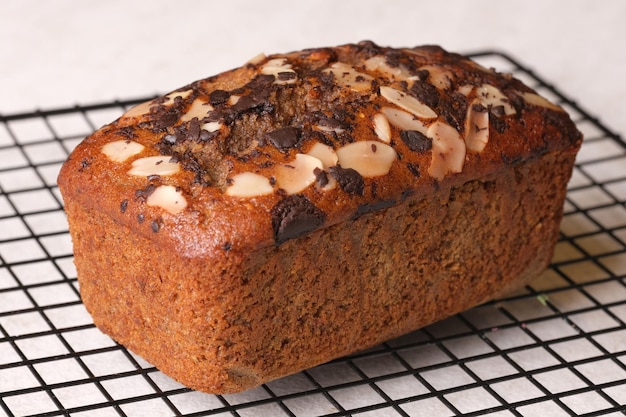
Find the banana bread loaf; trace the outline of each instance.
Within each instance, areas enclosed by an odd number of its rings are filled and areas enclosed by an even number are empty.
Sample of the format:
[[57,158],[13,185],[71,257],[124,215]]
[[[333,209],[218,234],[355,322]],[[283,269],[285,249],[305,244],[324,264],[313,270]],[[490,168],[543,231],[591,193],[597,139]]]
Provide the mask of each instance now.
[[213,393],[235,392],[361,350],[451,315],[525,284],[548,266],[558,234],[565,191],[582,138],[567,113],[514,78],[434,46],[397,49],[362,43],[256,57],[239,68],[193,83],[161,97],[136,106],[80,143],[63,166],[58,180],[69,221],[82,300],[99,328],[190,388]]

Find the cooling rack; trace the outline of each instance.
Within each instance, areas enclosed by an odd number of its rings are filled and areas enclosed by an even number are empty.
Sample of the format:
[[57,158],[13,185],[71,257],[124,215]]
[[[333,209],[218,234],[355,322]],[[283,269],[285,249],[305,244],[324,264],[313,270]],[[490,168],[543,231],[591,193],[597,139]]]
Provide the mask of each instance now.
[[525,416],[569,416],[626,415],[626,145],[621,138],[531,70],[509,56],[498,52],[483,52],[470,55],[485,66],[512,73],[566,109],[586,136],[568,190],[560,238],[550,269],[526,288],[372,349],[275,381],[241,394],[216,396],[188,390],[97,330],[80,301],[67,225],[56,183],[57,172],[69,152],[83,137],[119,116],[126,108],[149,98],[0,116],[0,416],[281,416]]

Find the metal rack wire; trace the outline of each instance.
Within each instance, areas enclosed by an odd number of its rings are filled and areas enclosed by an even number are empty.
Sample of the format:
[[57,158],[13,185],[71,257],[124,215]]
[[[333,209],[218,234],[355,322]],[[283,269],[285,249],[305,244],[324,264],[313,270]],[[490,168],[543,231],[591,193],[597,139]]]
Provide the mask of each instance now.
[[551,268],[528,287],[503,299],[496,300],[377,347],[235,395],[214,396],[188,390],[96,330],[80,300],[69,235],[56,182],[57,171],[69,152],[82,138],[144,99],[0,116],[0,416],[169,416],[384,416],[589,416],[626,414],[626,143],[617,135],[529,69],[506,54],[488,51],[471,55],[482,64],[512,73],[568,110],[586,136],[569,188],[559,243]]

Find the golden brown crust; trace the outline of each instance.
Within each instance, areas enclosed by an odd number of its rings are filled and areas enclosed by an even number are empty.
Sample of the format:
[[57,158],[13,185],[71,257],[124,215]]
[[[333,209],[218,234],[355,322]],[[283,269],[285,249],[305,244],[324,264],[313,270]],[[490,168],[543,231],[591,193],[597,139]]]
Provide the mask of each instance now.
[[393,49],[366,43],[259,57],[240,68],[195,83],[137,107],[83,141],[64,164],[58,181],[68,212],[82,297],[99,327],[187,385],[210,392],[237,391],[371,345],[453,314],[527,281],[546,267],[557,236],[565,188],[582,137],[565,112],[510,76],[500,74],[436,47]]

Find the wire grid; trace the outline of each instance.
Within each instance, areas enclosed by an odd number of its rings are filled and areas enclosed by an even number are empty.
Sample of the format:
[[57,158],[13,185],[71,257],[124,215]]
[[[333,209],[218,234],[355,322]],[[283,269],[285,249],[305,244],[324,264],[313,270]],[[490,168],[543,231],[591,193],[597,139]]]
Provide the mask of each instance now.
[[80,300],[69,235],[55,178],[62,162],[81,139],[142,99],[0,117],[0,416],[162,416],[370,416],[567,416],[625,415],[626,386],[626,144],[601,123],[517,61],[499,52],[471,54],[480,63],[511,73],[567,109],[586,136],[569,188],[559,243],[550,269],[527,288],[356,355],[343,358],[240,394],[217,396],[191,391],[159,372],[152,365],[120,346],[96,329]]

